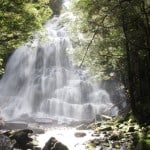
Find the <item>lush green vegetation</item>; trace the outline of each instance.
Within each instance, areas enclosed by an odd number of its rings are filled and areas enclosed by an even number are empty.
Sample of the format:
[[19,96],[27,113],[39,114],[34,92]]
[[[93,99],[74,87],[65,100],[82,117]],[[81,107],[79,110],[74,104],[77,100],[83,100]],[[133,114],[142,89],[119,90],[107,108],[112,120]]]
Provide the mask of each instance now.
[[[142,125],[140,126],[134,121],[129,118],[120,123],[113,121],[107,123],[114,127],[110,130],[118,129],[123,135],[133,131],[128,130],[128,128],[135,131],[136,135],[129,135],[129,137],[134,137],[133,141],[137,147],[137,149],[141,147],[150,147],[150,141],[149,126],[147,126],[150,122],[149,115],[150,117],[150,91],[149,93],[150,85],[150,17],[150,2],[147,0],[78,0],[72,0],[74,3],[72,8],[75,15],[72,22],[71,29],[75,34],[72,37],[73,45],[75,49],[74,53],[77,64],[80,67],[85,67],[89,69],[90,74],[94,75],[95,79],[103,78],[105,80],[111,80],[118,78],[125,88],[127,97],[128,97],[131,107],[132,112],[136,120]],[[0,74],[4,73],[3,62],[19,45],[28,40],[32,33],[36,30],[42,27],[43,23],[45,23],[52,14],[52,11],[59,16],[62,2],[61,0],[0,0],[0,51]],[[100,128],[94,128],[97,130],[103,130]],[[118,138],[119,135],[114,135]]]
[[77,39],[75,40],[73,39],[77,46],[75,53],[76,58],[80,67],[84,67],[85,66],[90,68],[90,72],[95,75],[96,73],[96,78],[102,77],[106,79],[118,77],[121,81],[125,87],[128,98],[130,102],[132,111],[134,115],[139,123],[150,123],[150,119],[146,119],[150,117],[150,95],[149,91],[150,87],[150,26],[149,18],[150,10],[150,2],[147,0],[100,0],[75,0],[73,8],[74,12],[77,16],[76,18],[77,26],[73,29],[82,33],[80,43]]
[[[74,54],[77,60],[78,66],[82,67],[86,66],[89,70],[91,74],[95,75],[95,79],[100,78],[106,79],[119,78],[122,84],[124,84],[128,98],[130,102],[132,111],[139,123],[150,123],[149,117],[150,115],[150,95],[149,91],[150,87],[150,26],[149,18],[150,10],[150,2],[147,0],[96,0],[73,0],[74,3],[73,8],[76,23],[72,22],[74,25],[71,30],[80,33],[79,39],[75,37],[72,38],[74,44],[75,50]],[[42,27],[43,23],[52,15],[51,6],[54,13],[58,15],[60,12],[61,4],[61,0],[13,0],[15,1],[6,0],[0,2],[1,11],[0,9],[0,33],[1,31],[0,40],[0,72],[2,74],[3,58],[13,52],[13,50],[28,39],[33,31]]]
[[[0,69],[2,66],[2,61],[5,57],[13,52],[15,48],[17,48],[21,43],[26,41],[34,30],[41,28],[44,22],[46,22],[48,19],[52,14],[52,12],[49,5],[49,0],[4,0],[6,1],[1,0],[0,3],[0,29],[0,58],[1,56],[0,63]],[[0,73],[3,72],[2,68]]]

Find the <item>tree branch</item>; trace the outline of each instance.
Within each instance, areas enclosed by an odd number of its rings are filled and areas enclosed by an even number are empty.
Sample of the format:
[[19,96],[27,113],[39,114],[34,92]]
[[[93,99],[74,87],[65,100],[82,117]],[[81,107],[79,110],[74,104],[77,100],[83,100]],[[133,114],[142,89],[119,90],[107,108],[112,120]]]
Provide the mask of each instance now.
[[[99,30],[99,26],[98,26],[93,35],[92,38],[89,43],[86,49],[85,53],[79,66],[81,69],[82,66],[88,51],[96,35]],[[108,15],[105,15],[102,20],[102,22],[101,20],[102,24]]]
[[96,30],[95,31],[92,37],[92,38],[89,43],[87,47],[84,55],[80,64],[79,68],[83,67],[82,66],[88,51],[97,33],[98,29]]

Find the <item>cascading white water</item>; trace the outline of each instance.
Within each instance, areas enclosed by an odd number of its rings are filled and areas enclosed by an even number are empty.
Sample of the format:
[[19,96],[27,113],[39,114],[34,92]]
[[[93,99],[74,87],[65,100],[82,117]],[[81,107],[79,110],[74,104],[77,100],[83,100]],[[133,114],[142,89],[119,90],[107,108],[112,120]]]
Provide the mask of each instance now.
[[[35,36],[32,41],[28,43],[23,45],[14,52],[7,65],[5,74],[4,75],[0,82],[0,107],[2,115],[9,120],[13,118],[18,118],[24,114],[33,117],[54,118],[58,120],[64,118],[69,118],[75,120],[90,120],[94,118],[96,114],[100,114],[106,112],[109,114],[112,114],[112,112],[106,110],[112,106],[109,96],[107,92],[92,85],[92,83],[78,73],[78,70],[73,67],[68,58],[67,49],[71,48],[71,44],[65,30],[65,28],[60,25],[60,17],[54,17],[52,20],[48,21],[45,27],[45,35],[44,39],[39,35]],[[42,39],[41,41],[40,36]]]

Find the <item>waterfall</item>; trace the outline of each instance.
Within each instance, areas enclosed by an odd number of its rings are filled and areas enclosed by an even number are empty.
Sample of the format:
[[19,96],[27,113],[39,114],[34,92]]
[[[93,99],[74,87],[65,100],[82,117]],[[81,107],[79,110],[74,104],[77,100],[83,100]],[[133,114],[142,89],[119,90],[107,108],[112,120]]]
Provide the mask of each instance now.
[[109,95],[106,91],[95,86],[88,79],[86,76],[82,75],[82,71],[79,72],[72,64],[68,55],[67,50],[73,48],[64,27],[60,23],[60,17],[55,17],[48,21],[44,27],[44,31],[42,33],[35,33],[32,40],[18,48],[11,57],[6,67],[5,73],[2,78],[0,82],[0,108],[2,116],[9,120],[21,117],[25,114],[31,117],[52,118],[57,119],[57,120],[66,118],[74,120],[92,120],[96,114],[101,114],[105,112],[110,115],[114,115],[112,109],[108,111],[113,105],[111,102]]

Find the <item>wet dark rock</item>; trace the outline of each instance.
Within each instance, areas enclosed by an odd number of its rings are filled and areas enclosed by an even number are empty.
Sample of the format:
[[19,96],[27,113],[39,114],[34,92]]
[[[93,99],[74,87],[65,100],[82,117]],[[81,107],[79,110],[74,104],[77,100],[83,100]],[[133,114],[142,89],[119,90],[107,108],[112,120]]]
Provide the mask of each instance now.
[[106,141],[102,143],[103,146],[108,147],[111,145]]
[[109,140],[111,140],[115,141],[119,140],[119,135],[117,134],[112,134],[109,138]]
[[8,137],[12,135],[11,134],[15,131],[9,130],[2,130],[1,133],[2,134]]
[[41,150],[69,150],[66,145],[65,145],[62,143],[58,141],[57,140],[55,137],[51,137],[46,143],[43,149]]
[[33,142],[33,139],[28,135],[33,133],[33,131],[29,129],[23,129],[25,130],[21,130],[15,131],[11,133],[10,134],[9,138],[12,140],[15,140],[16,142],[13,147],[16,148],[18,148],[24,150],[29,149],[33,149],[34,145],[35,146],[32,142]]
[[108,143],[111,145],[109,146],[116,149],[114,150],[119,149],[120,149],[120,142],[118,141],[114,141],[116,142],[112,141]]
[[101,143],[99,139],[95,139],[91,141],[92,145],[93,143],[95,147],[96,146],[100,145],[100,143]]
[[86,136],[86,133],[82,132],[77,132],[73,135],[75,135],[75,137],[82,137]]
[[0,135],[0,150],[12,150],[13,147],[13,143],[10,139],[10,138],[5,135],[1,134]]
[[2,131],[2,135],[3,135],[10,139],[10,140],[12,144],[11,144],[13,149],[17,149],[15,148],[19,149],[24,150],[30,149],[39,150],[42,148],[36,146],[37,144],[35,140],[34,139],[33,134],[32,136],[33,131],[29,129],[24,129],[22,130],[16,130],[18,131],[12,130]]
[[98,133],[93,133],[92,136],[99,137],[101,135]]
[[94,140],[95,147],[96,146],[98,146],[102,143],[97,139],[98,140]]
[[134,126],[130,126],[128,127],[126,132],[134,132],[135,131],[135,127]]

